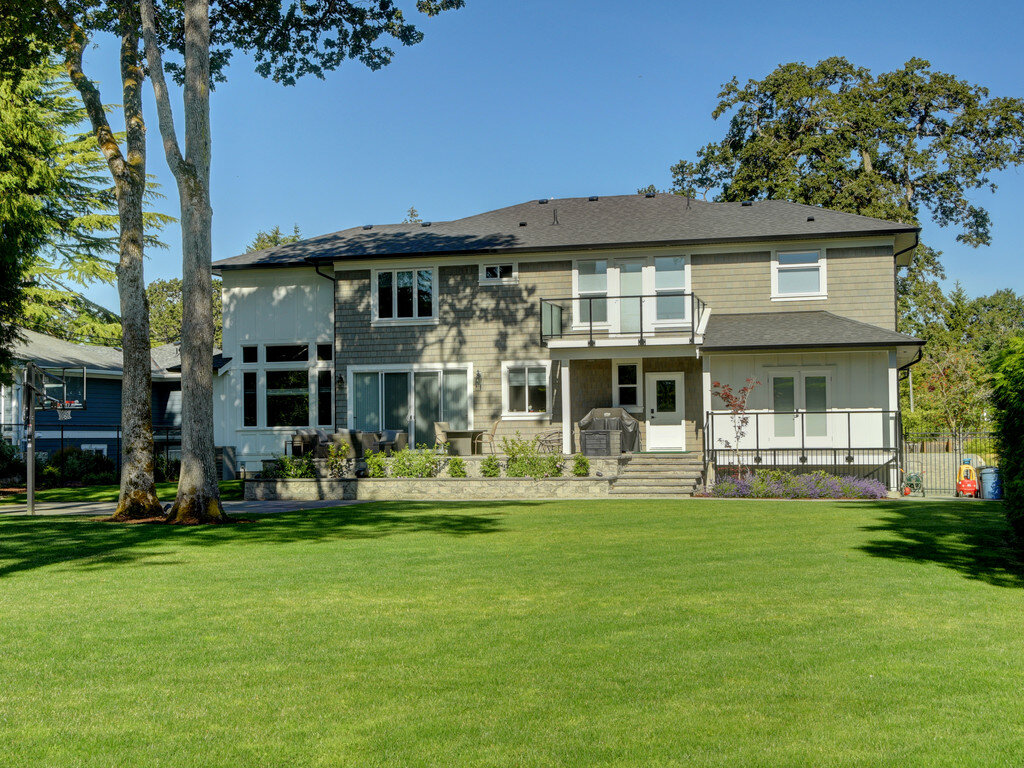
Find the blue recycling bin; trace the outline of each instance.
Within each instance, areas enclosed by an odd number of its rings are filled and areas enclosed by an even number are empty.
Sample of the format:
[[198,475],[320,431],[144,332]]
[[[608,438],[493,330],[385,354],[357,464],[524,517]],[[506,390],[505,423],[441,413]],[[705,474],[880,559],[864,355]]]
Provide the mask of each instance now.
[[982,498],[993,500],[1002,498],[1002,489],[1000,475],[998,467],[985,467],[978,472],[979,476],[982,494]]

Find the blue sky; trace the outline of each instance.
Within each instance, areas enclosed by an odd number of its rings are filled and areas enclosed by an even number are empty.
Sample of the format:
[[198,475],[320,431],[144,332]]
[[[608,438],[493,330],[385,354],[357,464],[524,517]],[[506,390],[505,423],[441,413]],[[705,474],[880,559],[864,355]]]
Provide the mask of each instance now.
[[[671,165],[722,133],[710,116],[720,85],[732,77],[759,79],[780,63],[842,55],[877,72],[896,68],[912,56],[927,58],[936,68],[988,87],[993,95],[1024,96],[1021,43],[1024,32],[1024,6],[1003,2],[745,2],[711,3],[514,0],[467,0],[467,8],[432,19],[418,18],[427,38],[415,47],[399,49],[392,65],[374,73],[353,62],[326,77],[286,88],[254,75],[250,61],[238,56],[212,98],[214,258],[239,254],[257,230],[297,223],[308,236],[357,225],[400,221],[411,204],[428,220],[452,219],[538,197],[623,194],[650,183],[668,188]],[[956,243],[955,233],[926,222],[923,238],[943,251],[947,272],[975,296],[1007,286],[1023,293],[1024,169],[997,174],[998,192],[975,195],[993,217],[993,245],[976,249]],[[177,215],[177,194],[161,150],[149,82],[145,106],[149,128],[149,167],[167,196],[157,207]],[[104,40],[85,61],[108,103],[120,101],[115,46]],[[170,250],[149,252],[146,280],[180,275],[180,235],[175,224],[163,234]],[[116,309],[116,288],[96,285],[89,296]]]

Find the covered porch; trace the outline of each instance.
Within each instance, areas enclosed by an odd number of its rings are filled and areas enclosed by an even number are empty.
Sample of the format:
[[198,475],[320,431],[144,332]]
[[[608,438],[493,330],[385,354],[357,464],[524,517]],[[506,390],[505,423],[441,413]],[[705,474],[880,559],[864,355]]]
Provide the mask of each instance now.
[[632,347],[609,350],[577,349],[559,360],[558,373],[559,410],[563,454],[569,454],[581,451],[580,421],[594,408],[622,408],[640,423],[636,451],[644,453],[667,453],[702,452],[704,397],[702,387],[702,366],[693,346],[675,348],[658,348]]

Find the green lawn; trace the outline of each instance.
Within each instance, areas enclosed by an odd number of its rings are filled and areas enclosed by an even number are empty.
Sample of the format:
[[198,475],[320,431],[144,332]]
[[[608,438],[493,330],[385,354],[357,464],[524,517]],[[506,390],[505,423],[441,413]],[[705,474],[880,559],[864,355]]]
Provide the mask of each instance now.
[[1002,548],[1006,529],[998,506],[981,502],[895,501],[868,503],[693,502],[378,504],[268,517],[251,524],[205,528],[112,525],[67,518],[0,517],[0,764],[15,766],[834,766],[1019,766],[1024,755],[1024,569]]
[[[119,485],[110,485],[106,486],[94,486],[42,489],[37,491],[36,500],[42,502],[96,502],[117,501],[119,494]],[[225,500],[242,499],[242,480],[220,481],[221,497]],[[177,482],[157,483],[158,496],[163,503],[173,502],[177,489]],[[16,494],[0,495],[0,504],[9,503],[25,503],[26,497],[25,492]]]

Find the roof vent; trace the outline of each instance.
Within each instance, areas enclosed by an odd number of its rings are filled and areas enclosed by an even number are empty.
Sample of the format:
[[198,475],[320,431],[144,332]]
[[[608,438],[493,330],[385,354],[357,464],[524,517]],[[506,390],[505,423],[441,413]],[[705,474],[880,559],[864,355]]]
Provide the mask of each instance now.
[[538,204],[546,204],[550,201],[547,199],[539,199],[538,202]]
[[428,222],[423,222],[421,223],[421,227],[429,227],[431,226],[431,222],[427,221]]
[[815,217],[812,215],[811,215],[807,217],[807,221],[810,222],[811,222],[815,221]]
[[372,226],[374,225],[363,225],[362,229],[364,230],[368,230],[372,229]]
[[588,199],[588,201],[596,201],[599,199],[598,196],[590,196]]
[[749,207],[752,206],[752,201],[747,200],[749,201],[742,201],[741,206],[745,207]]
[[525,221],[520,221],[519,224],[520,227],[524,227],[527,226],[527,222]]
[[655,192],[649,192],[645,193],[645,198],[653,198],[657,195],[656,194]]

